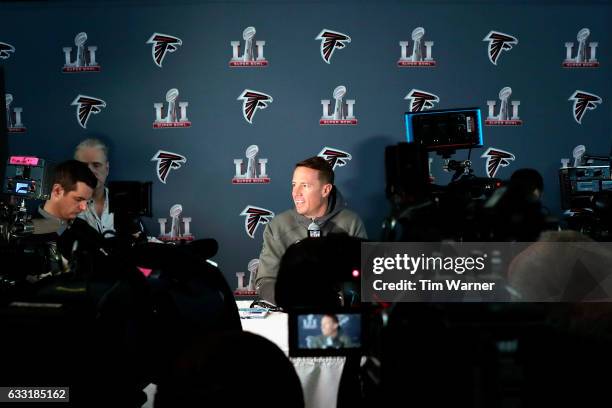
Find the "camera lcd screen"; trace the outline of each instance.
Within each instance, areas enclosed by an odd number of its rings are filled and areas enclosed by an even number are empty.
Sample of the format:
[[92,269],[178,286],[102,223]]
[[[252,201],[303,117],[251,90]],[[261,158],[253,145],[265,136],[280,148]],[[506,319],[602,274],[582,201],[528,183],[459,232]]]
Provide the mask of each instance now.
[[16,194],[28,194],[30,184],[28,183],[17,182],[16,184],[15,191]]
[[436,110],[420,112],[410,112],[405,114],[407,141],[416,143],[423,146],[430,151],[439,151],[474,148],[483,146],[481,113],[479,108]]
[[363,346],[362,331],[362,317],[360,313],[304,313],[290,314],[290,346],[290,356],[331,356],[336,355],[341,356],[359,352]]

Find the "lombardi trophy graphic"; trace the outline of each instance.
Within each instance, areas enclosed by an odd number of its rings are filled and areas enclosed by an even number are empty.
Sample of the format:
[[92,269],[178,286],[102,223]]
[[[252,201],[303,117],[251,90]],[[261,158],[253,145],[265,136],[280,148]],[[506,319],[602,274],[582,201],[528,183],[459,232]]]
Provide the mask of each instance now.
[[599,63],[596,58],[596,51],[598,46],[598,42],[589,42],[587,45],[587,41],[590,35],[590,30],[587,28],[582,28],[577,34],[576,38],[578,42],[578,48],[576,57],[572,57],[573,50],[574,46],[573,42],[565,42],[566,52],[566,57],[562,64],[563,67],[570,68],[589,68],[598,67]]
[[257,159],[257,156],[259,149],[257,145],[249,145],[245,152],[247,160],[246,170],[243,174],[243,159],[234,159],[235,170],[235,174],[232,180],[232,184],[262,184],[269,183],[270,179],[266,173],[266,167],[268,159],[263,158]]
[[183,232],[181,232],[181,215],[183,211],[182,205],[176,204],[170,208],[169,213],[171,220],[171,225],[169,234],[167,234],[165,230],[167,221],[167,218],[159,218],[158,222],[160,226],[160,234],[159,239],[163,241],[191,241],[195,237],[191,234],[190,229],[191,217],[182,217],[183,227]]
[[264,47],[267,42],[255,39],[256,30],[255,27],[249,26],[243,30],[244,49],[243,53],[240,57],[240,41],[231,41],[230,44],[232,48],[233,55],[229,63],[229,67],[264,67],[268,65],[268,61],[264,58]]
[[13,101],[13,95],[11,94],[7,94],[5,95],[6,109],[6,113],[7,127],[10,128],[14,127],[14,125],[10,106]]
[[[512,94],[512,89],[509,87],[505,87],[500,90],[498,97],[500,101],[500,107],[498,116],[494,114],[496,101],[487,100],[488,110],[488,116],[485,121],[485,125],[496,126],[515,126],[522,125],[522,121],[518,115],[518,109],[520,105],[520,101],[510,101],[510,97]],[[510,105],[512,109],[510,112]]]

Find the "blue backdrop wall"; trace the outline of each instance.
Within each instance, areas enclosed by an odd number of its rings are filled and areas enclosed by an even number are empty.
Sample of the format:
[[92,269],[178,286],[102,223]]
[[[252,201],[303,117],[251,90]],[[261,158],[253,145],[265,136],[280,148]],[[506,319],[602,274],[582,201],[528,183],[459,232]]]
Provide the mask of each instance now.
[[[574,145],[585,144],[591,153],[610,152],[612,107],[609,102],[612,89],[610,53],[612,10],[609,2],[548,1],[544,2],[460,2],[234,1],[230,2],[52,1],[46,2],[1,2],[0,42],[9,48],[0,62],[5,67],[7,92],[13,96],[11,108],[20,107],[23,128],[9,134],[9,153],[36,155],[56,162],[70,157],[75,145],[87,136],[99,137],[110,145],[110,180],[154,180],[154,218],[147,222],[153,233],[159,230],[156,218],[167,217],[172,204],[183,204],[183,215],[193,219],[191,228],[197,237],[215,237],[221,244],[217,259],[231,285],[235,286],[235,272],[246,271],[249,260],[259,255],[263,225],[249,238],[241,212],[249,205],[279,213],[292,206],[290,186],[293,163],[319,153],[325,145],[351,154],[351,160],[336,168],[337,185],[364,220],[370,237],[378,238],[381,223],[389,208],[384,195],[384,147],[406,139],[402,113],[411,109],[411,101],[404,98],[414,89],[435,95],[432,108],[482,107],[483,119],[488,115],[487,101],[496,101],[495,114],[499,114],[499,91],[506,86],[513,89],[509,101],[520,101],[518,126],[484,126],[485,147],[472,153],[477,175],[486,177],[484,151],[490,146],[512,153],[515,159],[497,170],[496,177],[507,178],[519,167],[534,167],[545,176],[545,204],[555,213],[559,212],[558,170],[561,157],[570,157]],[[321,125],[322,100],[333,100],[333,90],[341,84],[347,88],[345,100],[354,100],[355,125]],[[259,146],[258,158],[266,158],[269,183],[233,184],[236,158],[246,162],[245,151],[250,144]],[[179,91],[178,102],[189,102],[186,111],[191,127],[154,128],[155,103],[164,104],[163,115],[167,112],[166,92],[174,87]],[[264,41],[265,67],[230,67],[233,41],[240,41],[239,56],[244,52],[243,29],[256,27],[255,41]],[[86,32],[85,48],[94,45],[98,72],[62,72],[66,59],[63,47],[71,47],[70,62],[76,61],[75,35]],[[435,66],[400,67],[401,41],[408,41],[407,56],[413,54],[412,32],[418,27],[424,28],[422,51],[428,40]],[[577,56],[577,33],[588,27],[587,62],[591,43],[597,43],[595,57],[598,67],[562,67],[567,54],[565,43],[572,42],[571,57]],[[241,94],[248,88],[273,97],[264,109],[256,108],[250,124],[245,118]],[[171,169],[162,184],[153,157],[160,149],[186,157],[180,168]],[[314,39],[325,29],[351,37],[334,49],[328,64],[323,60],[320,40]],[[106,104],[90,114],[85,128],[79,123],[75,101],[78,95],[94,96]],[[160,67],[155,63],[149,41],[156,32],[181,40],[165,53]],[[492,63],[485,38],[492,30],[513,37]],[[578,90],[597,96],[577,123],[570,98]],[[436,157],[432,169],[439,183],[449,181]]]

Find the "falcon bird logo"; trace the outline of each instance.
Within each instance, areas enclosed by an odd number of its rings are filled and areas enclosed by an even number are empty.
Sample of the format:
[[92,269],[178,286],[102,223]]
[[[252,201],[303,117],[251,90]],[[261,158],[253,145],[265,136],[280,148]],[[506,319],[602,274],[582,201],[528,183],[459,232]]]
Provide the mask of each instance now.
[[15,50],[15,49],[12,45],[2,42],[0,42],[0,59],[8,59]]
[[336,48],[341,49],[345,47],[351,40],[349,36],[345,34],[327,29],[323,29],[315,39],[317,40],[321,40],[321,45],[320,49],[321,55],[324,61],[328,64],[330,64],[330,60]]
[[247,89],[245,89],[241,95],[236,99],[243,101],[243,116],[246,121],[251,124],[255,113],[257,109],[264,109],[268,107],[268,103],[273,102],[273,98],[269,95],[259,92]]
[[82,95],[78,95],[71,104],[71,106],[77,106],[76,115],[79,123],[81,127],[86,128],[88,120],[92,114],[98,114],[101,110],[101,109],[106,107],[106,102],[98,98]]
[[266,224],[274,217],[274,213],[266,209],[258,207],[252,206],[248,206],[239,214],[242,216],[246,216],[245,221],[245,229],[247,233],[250,238],[254,238],[254,234],[257,228],[261,224]]
[[403,99],[410,100],[410,112],[418,112],[433,108],[434,104],[439,102],[439,97],[433,94],[423,91],[417,89],[413,89],[406,95],[407,96]]
[[346,165],[352,158],[350,154],[346,152],[326,146],[321,151],[317,156],[324,158],[329,163],[333,171],[337,167],[342,167]]
[[572,96],[567,100],[574,101],[573,106],[573,114],[574,118],[578,124],[581,124],[581,121],[586,111],[595,109],[602,101],[602,98],[594,94],[579,90],[576,90]]
[[157,175],[160,181],[165,184],[166,183],[166,179],[170,171],[176,169],[180,168],[182,164],[186,162],[186,158],[181,155],[167,151],[159,150],[153,157],[150,161],[157,161]]
[[489,41],[488,48],[488,57],[492,64],[497,65],[497,61],[502,51],[508,51],[512,49],[514,45],[518,44],[518,40],[517,38],[507,34],[495,31],[491,31],[482,41]]
[[507,167],[511,161],[515,160],[515,156],[511,153],[500,149],[494,148],[489,148],[480,158],[486,158],[486,171],[489,178],[494,178],[496,174],[500,167]]
[[162,67],[162,63],[167,53],[171,53],[176,51],[178,47],[182,45],[182,41],[178,38],[173,36],[158,33],[154,33],[147,42],[147,44],[153,44],[152,49],[152,56],[154,61],[157,66]]

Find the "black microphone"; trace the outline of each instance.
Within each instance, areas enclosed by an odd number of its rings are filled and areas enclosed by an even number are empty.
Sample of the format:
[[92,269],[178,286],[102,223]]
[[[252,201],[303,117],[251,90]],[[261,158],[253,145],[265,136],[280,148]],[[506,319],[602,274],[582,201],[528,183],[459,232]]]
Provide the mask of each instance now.
[[313,220],[310,225],[309,223],[308,230],[308,237],[311,238],[317,238],[321,237],[321,231],[319,226]]

